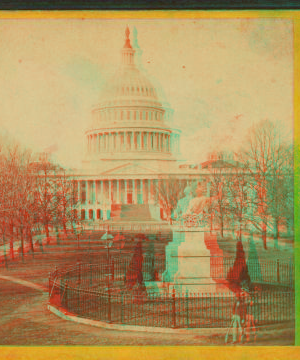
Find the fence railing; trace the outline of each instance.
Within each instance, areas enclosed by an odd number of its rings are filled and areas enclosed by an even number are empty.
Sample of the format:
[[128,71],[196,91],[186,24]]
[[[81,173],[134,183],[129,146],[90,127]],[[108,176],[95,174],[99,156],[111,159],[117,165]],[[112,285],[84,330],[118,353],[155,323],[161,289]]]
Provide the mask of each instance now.
[[[51,273],[49,279],[49,302],[56,306],[61,306],[70,312],[91,319],[123,324],[160,327],[186,328],[201,327],[224,327],[229,326],[236,297],[231,294],[191,294],[163,293],[157,294],[138,288],[130,291],[126,286],[126,274],[130,266],[131,258],[129,257],[123,259],[100,257],[98,264],[88,264],[78,263],[74,266],[61,270],[56,270]],[[274,291],[253,292],[251,296],[253,304],[252,313],[258,325],[269,324],[293,320],[295,315],[294,308],[294,291],[278,291],[275,287]],[[151,257],[146,257],[142,268],[144,280],[151,279],[154,268],[164,269],[164,261]],[[268,280],[268,276],[273,280],[274,274],[288,274],[290,270],[287,265],[276,261],[274,266],[268,262],[260,263],[260,267],[266,267],[268,271],[263,272]],[[234,259],[229,260],[225,258],[221,268],[231,268],[234,264]],[[220,264],[220,258],[214,258],[216,270]]]
[[[277,259],[272,261],[268,260],[248,260],[247,262],[228,257],[211,257],[211,277],[214,279],[226,279],[230,281],[238,281],[247,263],[248,273],[252,282],[256,284],[267,284],[278,285],[291,288],[294,288],[294,262],[284,262]],[[50,282],[55,278],[59,278],[63,281],[68,281],[70,286],[75,284],[87,288],[101,286],[108,281],[107,274],[110,274],[109,277],[110,282],[113,287],[120,287],[120,281],[125,286],[126,275],[129,269],[132,257],[132,254],[120,255],[115,254],[115,256],[111,256],[108,263],[108,259],[105,255],[100,256],[96,264],[85,264],[79,263],[67,269],[52,272],[49,279]],[[163,272],[165,271],[165,257],[160,255],[156,256],[146,255],[143,259],[141,267],[143,277],[143,281],[161,281]]]
[[241,273],[246,267],[251,280],[254,283],[261,283],[282,285],[294,288],[294,262],[292,261],[287,262],[278,259],[274,260],[254,259],[249,259],[246,261],[242,259],[236,259],[232,257],[211,257],[211,277],[217,279],[238,280]]
[[[55,306],[62,307],[72,313],[85,318],[113,323],[142,326],[176,328],[199,328],[228,327],[231,323],[236,296],[224,294],[184,294],[180,296],[175,293],[158,296],[154,294],[136,291],[129,294],[125,293],[116,294],[111,292],[110,289],[92,290],[71,285],[67,282],[53,282],[50,295],[50,303]],[[256,292],[251,295],[252,303],[251,314],[258,326],[294,320],[294,292],[271,292]]]

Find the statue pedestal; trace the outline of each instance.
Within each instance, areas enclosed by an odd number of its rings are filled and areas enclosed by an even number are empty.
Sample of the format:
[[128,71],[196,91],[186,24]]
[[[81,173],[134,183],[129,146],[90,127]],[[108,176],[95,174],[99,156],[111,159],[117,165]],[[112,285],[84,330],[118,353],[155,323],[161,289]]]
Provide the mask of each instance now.
[[173,230],[173,240],[166,248],[166,270],[163,274],[163,280],[170,292],[174,288],[177,293],[226,293],[231,294],[231,292],[226,285],[226,281],[221,278],[216,281],[211,277],[212,272],[211,269],[211,253],[208,249],[205,243],[205,234],[208,231],[200,230],[193,230],[188,229],[184,230]]

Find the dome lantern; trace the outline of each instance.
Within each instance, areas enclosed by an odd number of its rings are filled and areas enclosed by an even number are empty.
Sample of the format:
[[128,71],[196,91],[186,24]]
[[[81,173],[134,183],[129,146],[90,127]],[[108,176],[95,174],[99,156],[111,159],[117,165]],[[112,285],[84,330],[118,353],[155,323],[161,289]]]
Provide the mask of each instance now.
[[126,66],[134,66],[134,57],[135,49],[134,51],[131,45],[129,35],[130,35],[130,31],[128,25],[125,30],[125,42],[124,46],[122,50],[122,64]]

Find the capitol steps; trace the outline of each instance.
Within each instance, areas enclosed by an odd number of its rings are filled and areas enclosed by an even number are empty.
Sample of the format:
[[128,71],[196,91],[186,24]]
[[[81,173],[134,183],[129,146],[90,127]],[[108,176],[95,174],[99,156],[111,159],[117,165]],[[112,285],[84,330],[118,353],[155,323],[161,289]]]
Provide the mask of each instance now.
[[153,205],[143,204],[131,204],[127,205],[122,204],[118,205],[112,205],[111,217],[116,221],[142,221],[140,222],[155,221],[153,220],[160,221],[160,217],[159,208]]

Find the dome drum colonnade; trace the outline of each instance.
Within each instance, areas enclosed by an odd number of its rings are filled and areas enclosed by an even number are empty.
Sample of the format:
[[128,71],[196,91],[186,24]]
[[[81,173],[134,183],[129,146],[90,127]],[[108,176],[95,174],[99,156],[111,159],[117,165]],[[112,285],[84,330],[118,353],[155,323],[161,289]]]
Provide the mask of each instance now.
[[87,135],[87,151],[89,155],[95,155],[110,152],[118,152],[141,151],[154,151],[158,152],[179,154],[179,134],[170,134],[166,131],[161,130],[160,132],[146,131],[143,129],[136,129],[134,130],[127,129],[122,131],[120,130],[109,129],[105,131],[102,128],[102,131],[95,134],[94,130],[92,134]]
[[[172,128],[168,125],[172,122],[172,110],[163,106],[157,95],[157,90],[145,76],[136,66],[134,62],[135,51],[130,43],[128,26],[125,32],[125,42],[122,52],[122,63],[120,68],[112,79],[107,83],[102,95],[102,101],[92,111],[92,124],[86,132],[86,161],[100,169],[102,163],[106,168],[109,163],[115,168],[122,167],[124,161],[133,163],[137,162],[147,168],[151,167],[164,168],[176,163],[176,158],[180,151],[179,145],[180,141],[180,130]],[[110,209],[112,204],[155,204],[155,193],[162,179],[158,172],[150,175],[138,175],[124,173],[116,176],[100,174],[96,176],[85,176],[77,180],[77,189],[81,210],[81,219],[101,219],[101,210]]]

